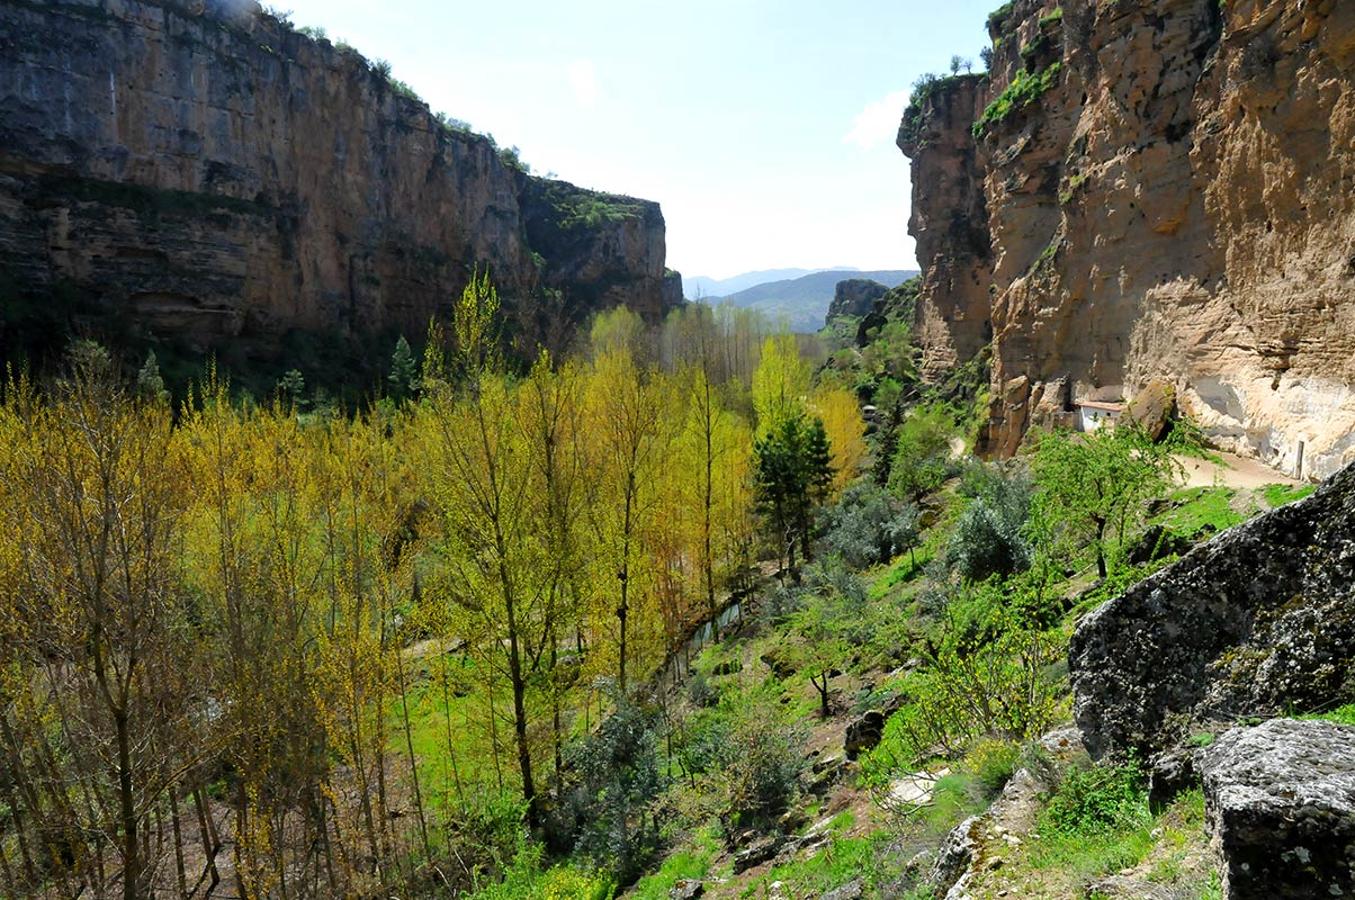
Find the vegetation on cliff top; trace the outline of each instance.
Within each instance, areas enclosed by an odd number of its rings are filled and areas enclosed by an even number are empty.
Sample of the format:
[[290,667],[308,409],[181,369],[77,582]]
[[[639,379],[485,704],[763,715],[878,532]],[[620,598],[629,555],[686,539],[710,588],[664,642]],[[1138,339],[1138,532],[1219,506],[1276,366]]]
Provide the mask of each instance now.
[[949,75],[938,75],[931,73],[924,73],[913,84],[908,103],[905,108],[899,133],[900,144],[920,143],[929,103],[953,87],[969,80],[982,80],[988,76],[981,73],[970,73],[960,74],[957,68]]

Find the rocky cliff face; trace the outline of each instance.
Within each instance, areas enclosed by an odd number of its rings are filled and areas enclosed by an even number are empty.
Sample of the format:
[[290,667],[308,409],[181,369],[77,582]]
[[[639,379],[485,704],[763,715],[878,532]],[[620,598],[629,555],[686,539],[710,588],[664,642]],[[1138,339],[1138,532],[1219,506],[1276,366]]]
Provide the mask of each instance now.
[[829,323],[834,319],[843,316],[860,317],[870,314],[878,301],[888,293],[889,287],[871,279],[855,278],[838,281],[835,287],[832,299],[824,322]]
[[922,376],[935,380],[954,367],[974,357],[992,338],[990,295],[992,250],[985,195],[971,130],[985,86],[982,76],[963,76],[937,83],[915,97],[899,132],[899,147],[914,160],[912,168],[912,202],[909,231],[917,241],[917,258],[923,273],[916,311],[917,333],[923,349]]
[[1014,0],[989,18],[994,51],[990,78],[947,78],[927,89],[905,116],[899,144],[913,160],[913,222],[925,278],[918,319],[930,376],[970,354],[988,320],[993,330],[990,448],[1010,454],[1031,425],[1048,424],[1078,400],[1128,400],[1156,377],[1175,381],[1181,404],[1221,444],[1306,476],[1325,476],[1355,458],[1355,158],[1355,5],[1334,0],[1063,0]]
[[355,52],[299,34],[249,3],[227,0],[8,0],[0,5],[0,283],[7,309],[0,321],[0,347],[42,353],[44,338],[83,328],[177,341],[194,350],[223,345],[268,355],[295,331],[360,338],[399,330],[415,336],[461,288],[474,267],[488,267],[517,320],[511,326],[538,339],[602,306],[626,303],[653,317],[680,301],[680,286],[664,268],[664,223],[657,205],[533,178],[508,165],[488,139],[444,124]]

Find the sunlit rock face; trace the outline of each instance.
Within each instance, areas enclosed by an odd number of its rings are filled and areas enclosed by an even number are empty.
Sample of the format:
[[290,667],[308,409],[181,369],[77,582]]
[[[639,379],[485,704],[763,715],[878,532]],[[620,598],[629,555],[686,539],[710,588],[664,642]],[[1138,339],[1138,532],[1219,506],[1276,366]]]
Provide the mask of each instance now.
[[[1145,0],[1017,0],[989,22],[994,46],[991,78],[949,80],[918,111],[910,133],[936,136],[903,143],[914,164],[914,225],[924,272],[919,331],[930,361],[965,356],[967,336],[928,322],[979,322],[975,296],[982,294],[993,333],[990,450],[1013,453],[1029,426],[1051,424],[1077,401],[1127,401],[1157,377],[1173,380],[1181,404],[1220,444],[1306,477],[1325,477],[1355,458],[1355,57],[1355,5],[1330,0]],[[939,209],[956,207],[985,213],[984,227],[937,228]],[[968,142],[953,121],[975,92]],[[990,236],[986,254],[973,247],[977,234]]]
[[157,333],[197,347],[244,343],[266,353],[294,330],[359,337],[396,330],[419,335],[477,269],[489,270],[522,329],[546,329],[622,302],[654,318],[681,299],[665,266],[664,221],[656,203],[595,193],[529,176],[507,163],[488,139],[442,123],[353,51],[300,34],[246,2],[45,0],[0,5],[0,287],[23,313],[0,320],[12,340],[33,340],[34,323]]

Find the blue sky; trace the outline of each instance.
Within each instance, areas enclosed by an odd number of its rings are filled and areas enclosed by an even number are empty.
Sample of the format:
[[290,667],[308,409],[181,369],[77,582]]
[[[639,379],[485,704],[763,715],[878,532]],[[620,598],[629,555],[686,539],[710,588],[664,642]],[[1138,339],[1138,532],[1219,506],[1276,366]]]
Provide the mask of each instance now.
[[536,172],[553,172],[577,184],[660,201],[668,226],[668,263],[686,274],[724,277],[748,270],[782,267],[912,268],[914,244],[907,235],[908,165],[892,142],[908,88],[920,73],[944,70],[954,52],[975,60],[986,39],[983,20],[998,0],[724,0],[630,0],[519,0],[503,3],[453,0],[276,0],[297,25],[323,26],[332,39],[344,39],[371,58],[382,58],[434,107],[516,147]]

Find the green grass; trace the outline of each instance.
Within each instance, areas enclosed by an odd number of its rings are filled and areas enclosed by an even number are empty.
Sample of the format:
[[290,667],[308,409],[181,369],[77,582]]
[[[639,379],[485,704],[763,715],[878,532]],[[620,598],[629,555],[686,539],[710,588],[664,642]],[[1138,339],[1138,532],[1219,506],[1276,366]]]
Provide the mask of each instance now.
[[690,845],[668,856],[657,871],[640,879],[628,896],[636,900],[667,900],[670,891],[678,881],[686,879],[704,879],[709,872],[713,861],[720,851],[718,829],[708,825],[694,834]]
[[892,880],[900,872],[906,860],[899,859],[890,853],[895,838],[885,829],[866,836],[835,839],[813,856],[774,867],[764,876],[745,887],[741,897],[764,897],[771,883],[780,881],[787,890],[786,896],[817,896],[860,877],[867,895]]
[[1186,877],[1187,863],[1192,849],[1203,840],[1205,815],[1202,789],[1196,788],[1182,795],[1158,819],[1159,836],[1155,853],[1156,858],[1148,872],[1148,880],[1160,884],[1179,885]]
[[1355,726],[1355,704],[1348,704],[1329,711],[1309,714],[1299,717],[1305,719],[1325,720],[1348,726]]
[[1147,856],[1156,842],[1151,832],[1154,826],[1140,772],[1136,767],[1091,766],[1087,768],[1070,770],[1041,813],[1037,829],[1038,839],[1031,840],[1029,859],[1032,868],[1038,870],[1052,869],[1071,874],[1081,880],[1136,865]]
[[1210,526],[1217,531],[1222,531],[1244,522],[1247,517],[1233,509],[1233,501],[1237,494],[1235,489],[1223,487],[1199,487],[1178,492],[1171,497],[1181,505],[1162,516],[1160,521],[1175,532],[1193,537]]
[[1291,486],[1277,483],[1264,486],[1262,490],[1263,497],[1269,507],[1276,508],[1306,498],[1315,492],[1317,486],[1311,485],[1305,485]]

